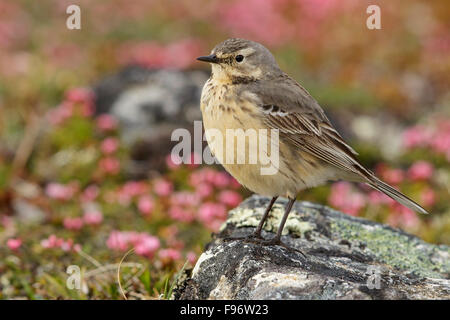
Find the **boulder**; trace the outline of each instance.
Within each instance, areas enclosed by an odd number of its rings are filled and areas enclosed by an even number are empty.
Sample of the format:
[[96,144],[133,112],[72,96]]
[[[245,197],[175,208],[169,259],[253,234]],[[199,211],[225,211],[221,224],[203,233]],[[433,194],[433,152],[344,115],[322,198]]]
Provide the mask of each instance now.
[[[270,199],[258,196],[252,196],[232,211],[220,231],[206,247],[205,251],[200,257],[193,270],[187,273],[174,290],[174,299],[444,299],[450,299],[450,246],[429,244],[414,236],[382,224],[347,215],[324,206],[307,202],[296,202],[287,221],[282,239],[284,243],[303,252],[305,256],[294,250],[289,250],[280,246],[266,246],[241,240],[223,240],[228,237],[240,237],[250,234],[257,225]],[[274,206],[262,233],[265,238],[273,237],[283,213],[287,200],[279,199]]]
[[201,90],[209,75],[207,71],[197,70],[189,70],[149,69],[138,66],[128,66],[116,73],[106,77],[93,87],[97,114],[110,114],[119,120],[123,142],[130,148],[131,158],[130,164],[124,168],[130,176],[140,177],[145,176],[149,170],[162,170],[166,167],[164,160],[177,142],[171,140],[171,134],[175,129],[184,128],[192,132],[195,120],[201,120],[200,101]]

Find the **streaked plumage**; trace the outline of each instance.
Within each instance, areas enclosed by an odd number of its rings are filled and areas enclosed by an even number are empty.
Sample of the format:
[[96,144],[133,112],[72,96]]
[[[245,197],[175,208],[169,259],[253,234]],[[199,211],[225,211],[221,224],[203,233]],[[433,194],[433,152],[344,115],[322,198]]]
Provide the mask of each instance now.
[[[297,193],[303,189],[320,185],[332,180],[345,180],[365,183],[415,211],[426,213],[424,209],[406,196],[380,180],[358,162],[356,151],[346,143],[333,126],[315,99],[298,83],[280,70],[271,53],[262,45],[251,41],[240,39],[228,39],[214,48],[210,56],[198,59],[212,63],[212,74],[202,91],[201,106],[205,129],[216,128],[223,131],[229,128],[279,129],[280,135],[280,160],[279,173],[273,176],[258,175],[259,164],[253,165],[223,164],[226,169],[242,184],[254,192],[273,197],[286,196],[291,199],[295,199]],[[213,144],[209,144],[213,153],[221,151]],[[237,55],[242,55],[243,62],[237,62]]]

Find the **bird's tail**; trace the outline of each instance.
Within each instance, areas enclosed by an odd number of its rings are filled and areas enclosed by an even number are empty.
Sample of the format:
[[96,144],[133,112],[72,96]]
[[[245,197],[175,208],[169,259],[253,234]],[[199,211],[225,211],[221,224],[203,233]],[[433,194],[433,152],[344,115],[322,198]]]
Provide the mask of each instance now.
[[398,202],[403,205],[414,211],[419,212],[424,214],[428,214],[428,212],[418,204],[399,191],[395,189],[386,183],[373,176],[367,184],[373,188],[385,194]]

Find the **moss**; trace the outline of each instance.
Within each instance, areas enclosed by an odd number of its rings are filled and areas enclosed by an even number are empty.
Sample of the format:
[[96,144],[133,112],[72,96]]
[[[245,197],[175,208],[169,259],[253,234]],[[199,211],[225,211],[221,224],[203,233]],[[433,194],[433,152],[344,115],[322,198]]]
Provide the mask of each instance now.
[[359,223],[346,219],[332,219],[331,226],[332,232],[339,238],[361,242],[366,245],[366,250],[368,250],[379,260],[387,264],[404,270],[408,270],[418,275],[422,276],[439,278],[450,273],[450,248],[443,246],[437,246],[428,244],[419,239],[387,227],[380,225],[372,225]]
[[[330,236],[338,242],[344,240],[355,243],[360,248],[381,262],[416,275],[434,278],[448,278],[450,274],[450,247],[444,245],[440,246],[429,244],[411,235],[384,225],[358,218],[351,217],[342,213],[326,207],[306,202],[301,202],[296,205],[288,218],[283,234],[291,233],[301,237],[308,231],[313,231],[310,236],[317,241],[324,240]],[[245,205],[231,210],[229,218],[222,228],[222,231],[227,224],[233,224],[237,227],[257,227],[263,214],[266,204],[258,201],[259,197],[253,197]],[[276,203],[273,208],[264,227],[265,231],[276,232],[284,211],[284,203]]]

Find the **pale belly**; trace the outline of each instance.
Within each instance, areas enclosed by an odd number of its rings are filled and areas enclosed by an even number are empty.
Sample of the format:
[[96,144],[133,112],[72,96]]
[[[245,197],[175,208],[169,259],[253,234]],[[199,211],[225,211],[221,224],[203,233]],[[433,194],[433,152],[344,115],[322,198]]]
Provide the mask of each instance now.
[[294,198],[300,190],[322,184],[328,180],[332,174],[326,167],[314,164],[314,159],[301,151],[291,147],[282,141],[277,132],[271,131],[264,126],[258,115],[259,109],[250,101],[242,99],[237,103],[224,95],[209,95],[209,99],[205,99],[203,91],[202,98],[202,111],[204,127],[209,147],[212,153],[228,172],[244,186],[252,191],[265,196],[282,196]]

